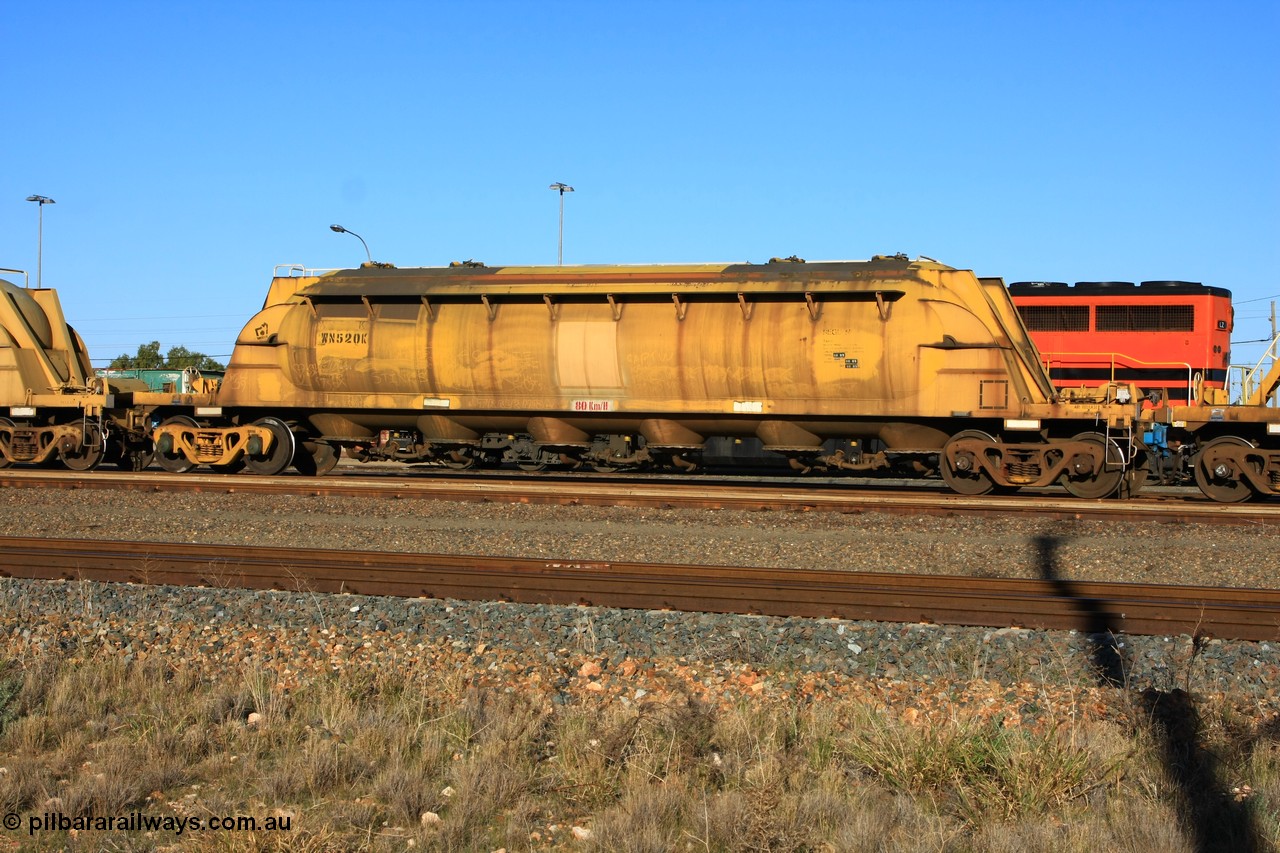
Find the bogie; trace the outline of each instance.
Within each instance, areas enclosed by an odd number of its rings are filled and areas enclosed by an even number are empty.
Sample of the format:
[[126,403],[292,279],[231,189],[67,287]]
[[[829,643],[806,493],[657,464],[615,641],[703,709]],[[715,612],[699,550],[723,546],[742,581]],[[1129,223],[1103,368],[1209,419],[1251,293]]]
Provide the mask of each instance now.
[[1214,500],[1226,503],[1242,502],[1260,495],[1249,483],[1246,472],[1259,473],[1250,452],[1255,449],[1252,443],[1237,436],[1223,436],[1207,442],[1193,458],[1193,471],[1196,482],[1201,491]]

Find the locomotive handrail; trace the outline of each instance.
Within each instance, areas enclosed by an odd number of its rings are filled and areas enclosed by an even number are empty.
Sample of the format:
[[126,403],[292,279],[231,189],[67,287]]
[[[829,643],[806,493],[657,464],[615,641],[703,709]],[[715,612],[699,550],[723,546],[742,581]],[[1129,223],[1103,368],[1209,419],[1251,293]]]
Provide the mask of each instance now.
[[21,274],[24,278],[24,289],[29,289],[29,273],[24,270],[5,268],[0,268],[0,273],[8,273]]
[[[315,277],[327,273],[337,271],[338,268],[308,268],[301,264],[275,264],[273,271],[273,277]],[[284,274],[280,271],[285,270]]]
[[[1239,371],[1241,392],[1239,402],[1244,405],[1273,405],[1276,401],[1276,391],[1280,384],[1280,335],[1276,335],[1273,339],[1256,364],[1251,367],[1247,365],[1230,365],[1227,371]],[[1264,365],[1268,360],[1272,363],[1264,373]],[[1228,377],[1228,388],[1232,384]]]
[[1116,359],[1123,358],[1129,364],[1136,366],[1151,367],[1184,367],[1187,371],[1187,401],[1193,400],[1195,387],[1194,376],[1194,368],[1187,362],[1166,361],[1152,362],[1136,358],[1124,353],[1110,352],[1047,352],[1040,354],[1046,369],[1050,368],[1055,358],[1061,359],[1067,357],[1096,357],[1106,360],[1109,364],[1111,382],[1116,382],[1115,375],[1117,368]]

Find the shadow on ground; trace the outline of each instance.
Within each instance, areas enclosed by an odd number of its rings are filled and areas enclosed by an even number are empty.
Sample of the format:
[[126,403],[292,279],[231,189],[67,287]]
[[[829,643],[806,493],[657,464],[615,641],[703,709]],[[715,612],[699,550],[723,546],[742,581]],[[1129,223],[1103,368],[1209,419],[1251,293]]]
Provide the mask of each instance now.
[[[1181,828],[1197,853],[1261,853],[1269,848],[1246,803],[1232,798],[1220,774],[1219,759],[1204,746],[1201,719],[1192,694],[1177,688],[1167,691],[1145,688],[1137,699],[1148,729],[1159,746],[1166,774],[1174,786]],[[1078,628],[1090,643],[1092,663],[1101,686],[1123,688],[1128,686],[1126,664],[1120,639],[1121,616],[1107,610],[1103,602],[1079,595],[1071,581],[1061,578],[1055,557],[1061,540],[1052,536],[1041,536],[1036,539],[1037,557],[1041,575],[1060,595],[1076,600],[1080,617]]]

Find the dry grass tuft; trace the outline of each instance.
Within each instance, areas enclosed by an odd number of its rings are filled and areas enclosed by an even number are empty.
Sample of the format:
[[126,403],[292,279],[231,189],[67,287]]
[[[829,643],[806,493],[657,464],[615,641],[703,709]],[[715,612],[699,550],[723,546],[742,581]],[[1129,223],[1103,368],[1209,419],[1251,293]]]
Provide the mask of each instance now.
[[[69,814],[293,815],[289,832],[81,834],[43,833],[44,848],[229,851],[585,849],[642,851],[979,850],[1209,849],[1179,817],[1189,791],[1169,759],[1171,725],[1135,701],[1132,727],[1063,715],[1060,727],[1042,733],[995,722],[900,715],[866,701],[743,700],[737,705],[712,705],[679,689],[629,705],[599,691],[552,700],[536,680],[506,689],[479,689],[469,672],[407,660],[395,671],[350,670],[288,681],[266,668],[212,672],[97,654],[86,658],[34,657],[0,666],[0,808],[25,816],[56,809]],[[1260,850],[1280,844],[1280,722],[1235,716],[1224,706],[1199,707],[1192,730],[1201,777],[1223,788],[1206,794],[1234,803]]]

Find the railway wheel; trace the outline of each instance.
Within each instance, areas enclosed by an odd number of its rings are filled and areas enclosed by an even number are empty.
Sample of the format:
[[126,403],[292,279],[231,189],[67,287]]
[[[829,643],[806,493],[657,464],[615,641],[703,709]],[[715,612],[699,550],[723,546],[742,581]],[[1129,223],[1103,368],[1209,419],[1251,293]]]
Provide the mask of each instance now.
[[1094,470],[1094,466],[1082,461],[1074,471],[1068,465],[1068,470],[1059,481],[1070,494],[1076,497],[1088,499],[1097,499],[1109,497],[1118,493],[1125,478],[1126,471],[1121,450],[1114,441],[1099,433],[1087,432],[1074,436],[1072,440],[1095,445],[1103,450],[1103,456],[1105,463],[1100,470]]
[[991,444],[995,443],[994,438],[988,434],[978,430],[965,430],[952,437],[944,448],[939,464],[942,477],[947,486],[957,493],[970,496],[977,496],[990,493],[994,489],[995,484],[976,458],[966,450],[955,454],[953,445],[963,441],[978,440]]
[[285,423],[274,417],[265,417],[254,422],[255,426],[264,427],[271,431],[274,438],[271,448],[264,454],[247,456],[247,463],[250,470],[259,475],[269,476],[278,474],[285,470],[293,461],[296,448],[293,433]]
[[[10,441],[12,437],[12,433],[15,428],[14,422],[6,418],[0,418],[0,438],[6,442]],[[6,456],[0,453],[0,469],[6,468],[13,465],[13,461]]]
[[304,441],[298,444],[293,461],[293,467],[305,476],[323,476],[335,468],[339,459],[339,448],[323,442],[309,441]]
[[68,469],[76,471],[90,471],[98,467],[106,455],[105,437],[101,428],[95,423],[85,422],[82,440],[77,446],[60,448],[59,455],[62,462]]
[[1194,457],[1192,465],[1196,484],[1205,495],[1218,502],[1233,503],[1245,501],[1254,496],[1255,492],[1239,475],[1230,464],[1217,459],[1217,451],[1226,448],[1251,448],[1255,446],[1245,439],[1234,436],[1224,436],[1209,441]]
[[[154,454],[155,461],[165,470],[172,473],[185,473],[196,467],[196,463],[191,461],[183,454],[175,448],[171,448],[167,451],[157,447]],[[162,425],[180,425],[198,429],[199,424],[193,419],[187,416],[175,416],[166,420]]]

